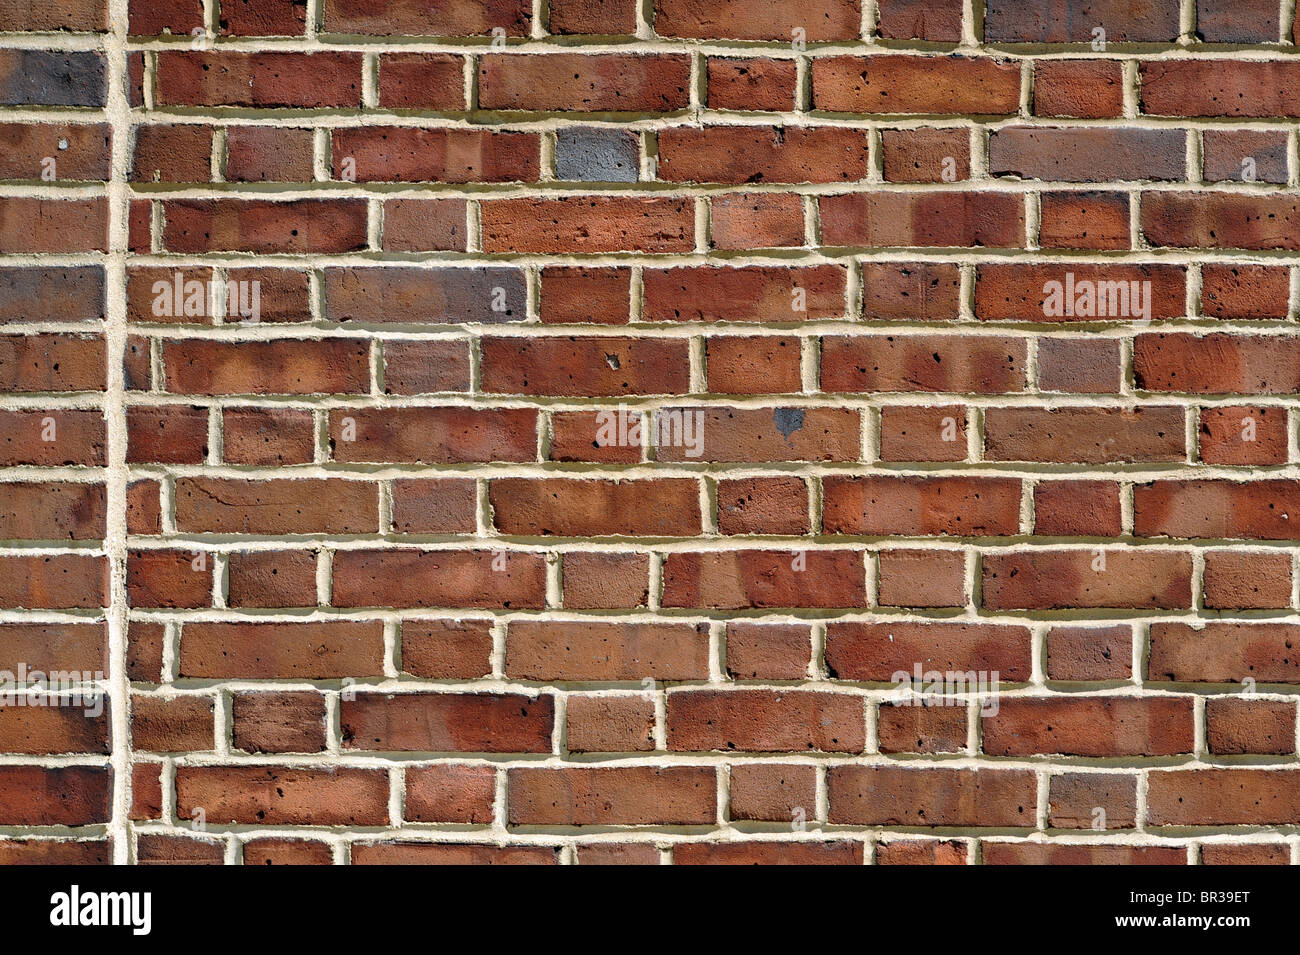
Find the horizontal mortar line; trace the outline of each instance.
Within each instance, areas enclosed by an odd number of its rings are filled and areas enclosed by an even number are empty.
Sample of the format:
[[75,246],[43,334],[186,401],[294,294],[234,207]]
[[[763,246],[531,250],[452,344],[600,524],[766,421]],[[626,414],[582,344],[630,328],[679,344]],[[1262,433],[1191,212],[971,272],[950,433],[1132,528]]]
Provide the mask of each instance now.
[[[696,182],[657,180],[632,183],[593,183],[576,181],[456,183],[433,180],[391,180],[357,183],[338,180],[274,183],[133,184],[132,195],[166,202],[188,200],[309,201],[436,197],[474,199],[489,202],[511,199],[654,199],[663,200],[761,194],[796,194],[823,198],[844,196],[972,194],[1023,195],[1027,193],[1111,190],[1133,193],[1185,193],[1263,198],[1276,196],[1300,201],[1300,193],[1287,186],[1270,183],[1229,181],[1214,183],[1132,179],[1096,181],[1024,179],[1003,177],[934,183],[874,182],[863,180],[755,184],[743,182]],[[0,196],[15,197],[65,198],[77,190],[96,196],[103,192],[103,183],[67,183],[60,185],[10,180],[0,184]],[[999,251],[991,247],[980,251]]]
[[[334,478],[365,483],[388,480],[437,476],[481,477],[488,480],[549,478],[574,481],[629,481],[637,479],[670,479],[697,480],[715,476],[788,476],[791,472],[807,478],[907,478],[924,479],[977,477],[1025,480],[1033,479],[1120,480],[1136,483],[1171,481],[1191,476],[1198,480],[1217,480],[1245,483],[1258,480],[1300,480],[1300,464],[1273,465],[1266,469],[1171,462],[1167,464],[1096,465],[1019,462],[952,462],[927,466],[913,462],[888,463],[791,461],[739,462],[693,465],[682,462],[644,462],[617,467],[597,464],[567,464],[556,462],[483,462],[452,465],[431,463],[307,464],[284,468],[197,464],[187,465],[129,464],[131,476],[245,480],[263,480],[283,474],[286,480]],[[27,471],[5,472],[6,483],[24,480],[29,473],[50,480],[40,470]],[[103,478],[101,473],[79,472],[74,476],[83,483],[95,483]],[[788,535],[790,539],[803,539],[807,535]],[[650,535],[673,538],[688,535]]]
[[[1176,60],[1180,59],[1250,61],[1292,59],[1295,47],[1277,40],[1256,43],[1179,45],[1173,40],[1142,42],[1108,42],[1105,52],[1093,50],[1088,40],[1056,43],[980,40],[974,47],[955,43],[921,43],[877,37],[807,42],[805,50],[793,50],[789,39],[747,40],[724,38],[697,39],[665,36],[614,38],[548,35],[541,37],[506,37],[505,53],[529,55],[551,53],[591,54],[608,53],[651,53],[752,54],[792,59],[805,56],[811,59],[841,55],[874,56],[904,55],[946,57],[956,54],[974,59],[1103,59]],[[501,53],[487,37],[442,37],[431,35],[353,34],[322,31],[313,36],[237,37],[211,34],[207,50],[194,51],[192,35],[133,35],[124,42],[128,53],[165,51],[214,53],[233,52],[443,52],[467,55]],[[0,33],[0,49],[103,50],[108,35],[97,32],[69,32],[12,31]]]
[[[1295,118],[1266,114],[1242,115],[1193,115],[1146,113],[1130,116],[1077,117],[1004,113],[983,114],[830,110],[742,110],[716,107],[651,111],[588,111],[566,110],[421,109],[385,107],[266,107],[168,104],[151,108],[133,107],[131,127],[174,124],[226,126],[255,125],[282,128],[302,123],[323,128],[368,128],[390,126],[433,129],[551,131],[571,128],[577,122],[592,126],[643,131],[730,126],[828,127],[867,130],[879,127],[894,129],[945,128],[995,131],[1003,128],[1096,130],[1109,129],[1180,129],[1211,130],[1231,128],[1284,132],[1294,127]],[[105,123],[102,109],[91,106],[46,107],[36,104],[0,106],[0,117],[7,121]]]
[[[526,847],[558,848],[565,845],[590,846],[628,843],[651,846],[736,845],[773,843],[826,845],[828,835],[836,842],[880,841],[939,842],[956,839],[1013,845],[1120,846],[1185,848],[1189,839],[1226,845],[1259,843],[1254,834],[1286,836],[1285,828],[1209,826],[1191,836],[1167,836],[1138,830],[1076,831],[1068,830],[1025,830],[1018,836],[1001,829],[976,827],[877,827],[809,822],[804,833],[792,834],[788,823],[737,822],[705,832],[677,831],[672,827],[554,826],[523,832],[512,829],[506,835],[486,824],[471,827],[445,823],[408,823],[388,829],[378,840],[374,832],[365,830],[265,826],[209,827],[209,838],[221,833],[244,843],[256,838],[312,838],[354,846],[401,842],[425,845],[471,845],[495,848]],[[196,836],[186,823],[134,822],[132,828],[141,835]],[[1287,847],[1289,842],[1269,841]]]
[[[863,624],[999,624],[1024,627],[1037,622],[1099,623],[1133,622],[1190,624],[1196,627],[1211,624],[1296,624],[1300,619],[1294,610],[1282,609],[1265,618],[1227,611],[1211,619],[1190,608],[1182,611],[1078,608],[1058,611],[1033,611],[1015,610],[975,612],[963,608],[956,613],[927,613],[901,608],[805,608],[703,609],[699,607],[631,610],[612,615],[608,612],[552,609],[525,610],[476,607],[309,607],[294,611],[279,608],[260,611],[248,608],[153,609],[131,608],[131,620],[186,623],[256,623],[351,622],[486,619],[503,622],[603,623],[647,623],[696,625],[709,622],[802,623],[817,621]],[[31,622],[17,611],[4,611],[5,619]]]
[[[286,480],[340,479],[364,482],[440,477],[481,478],[489,480],[526,479],[568,479],[572,481],[624,481],[654,479],[700,480],[798,476],[811,479],[840,477],[951,478],[983,477],[1041,481],[1080,480],[1125,481],[1135,483],[1176,480],[1195,473],[1198,480],[1218,480],[1244,483],[1255,480],[1295,481],[1294,465],[1278,465],[1267,469],[1242,467],[1208,474],[1209,465],[1187,465],[1155,472],[1142,466],[1111,470],[1072,468],[1066,465],[1013,466],[1008,463],[971,462],[925,467],[913,463],[897,464],[846,462],[838,468],[805,466],[798,462],[759,464],[741,462],[690,469],[650,462],[617,469],[604,466],[540,463],[527,470],[505,465],[340,465],[328,468],[320,465],[296,465],[291,468],[254,468],[234,465],[131,466],[132,479],[191,478],[222,480],[263,481],[282,477]],[[103,474],[78,472],[64,476],[37,470],[5,469],[0,478],[3,483],[22,483],[32,480],[93,484],[103,482]]]
[[[926,319],[905,320],[851,319],[840,317],[802,321],[713,321],[641,322],[620,324],[516,322],[506,323],[460,322],[419,322],[363,323],[318,321],[274,323],[231,322],[220,325],[145,323],[128,325],[130,335],[169,340],[241,341],[312,340],[323,338],[368,339],[383,341],[463,341],[474,336],[527,339],[580,337],[591,338],[691,338],[701,336],[814,338],[839,335],[914,336],[959,335],[965,338],[1006,335],[1045,338],[1087,337],[1120,340],[1131,336],[1170,333],[1249,335],[1272,332],[1282,336],[1300,334],[1300,323],[1287,319],[1232,320],[1201,317],[1160,319],[1147,324],[1125,320],[1110,321],[1040,322],[1004,320]],[[104,333],[101,323],[13,323],[0,326],[0,334],[42,334],[97,335]],[[1276,392],[1276,397],[1286,398],[1292,392]],[[592,399],[612,396],[572,396]]]
[[[965,395],[959,392],[820,392],[744,395],[704,393],[579,397],[453,392],[431,392],[418,395],[320,395],[197,394],[182,392],[130,392],[126,404],[133,408],[185,405],[240,408],[252,406],[283,409],[388,410],[453,407],[480,410],[512,408],[555,412],[612,410],[624,406],[629,412],[689,408],[756,410],[790,407],[828,410],[863,411],[887,407],[946,407],[954,403],[985,408],[1038,408],[1042,410],[1191,408],[1235,403],[1280,408],[1296,407],[1300,396],[1285,394],[1192,394],[1141,391],[1133,394],[1079,394],[1064,392],[1009,392],[1002,394]],[[30,393],[30,399],[8,394],[0,406],[25,411],[65,405],[70,410],[95,410],[94,392],[84,393]],[[793,457],[786,459],[745,458],[732,462],[706,458],[678,464],[816,464]],[[1078,466],[1144,466],[1145,462],[1067,461],[1026,460],[1021,463]],[[922,461],[918,465],[959,467],[964,461]],[[458,466],[516,463],[507,461],[482,462],[468,461]],[[382,458],[369,462],[333,462],[361,466],[385,463]],[[1151,466],[1186,463],[1180,460],[1151,462]],[[170,462],[136,461],[131,465],[174,464]],[[598,462],[565,462],[579,467]],[[907,462],[880,461],[887,466]],[[388,463],[412,464],[416,461],[397,461]]]
[[[237,546],[242,549],[269,549],[275,546],[296,549],[315,547],[339,551],[380,549],[403,550],[434,550],[493,549],[541,552],[552,550],[580,550],[589,544],[594,552],[618,548],[670,553],[743,549],[801,552],[805,550],[854,550],[866,547],[907,543],[928,547],[943,544],[999,550],[1022,548],[1096,550],[1103,548],[1120,551],[1139,548],[1178,550],[1237,546],[1263,550],[1294,547],[1300,538],[1269,540],[1211,538],[1191,539],[1129,537],[1088,539],[1010,535],[1003,537],[936,536],[928,539],[917,535],[824,535],[816,538],[703,536],[672,538],[616,536],[553,537],[535,538],[499,537],[427,538],[368,535],[351,537],[295,535],[250,535],[185,533],[161,536],[131,534],[129,544],[142,550],[190,545],[205,551]],[[60,552],[85,554],[99,551],[98,541],[88,541],[86,546],[77,550],[60,541],[47,546],[25,541],[0,543],[9,556],[45,556]]]
[[[848,264],[852,261],[896,263],[930,262],[959,265],[1099,265],[1300,264],[1300,250],[1254,250],[1195,248],[1153,248],[1094,253],[1079,250],[1035,251],[1013,248],[910,246],[803,246],[733,255],[717,250],[708,253],[584,252],[525,253],[517,252],[396,253],[370,252],[344,253],[266,253],[237,251],[150,253],[128,255],[128,267],[202,265],[244,268],[252,264],[310,270],[396,266],[531,267],[557,265],[610,266],[623,265],[656,268],[759,265],[783,267],[800,264]],[[81,265],[102,265],[106,260],[101,253],[0,253],[0,266],[71,267]]]
[[[132,695],[162,700],[185,698],[209,699],[220,693],[318,692],[323,695],[356,689],[361,695],[408,694],[414,695],[521,694],[536,698],[543,695],[609,699],[625,699],[645,696],[641,681],[436,681],[405,677],[370,683],[366,678],[351,678],[341,687],[342,680],[228,680],[182,677],[166,684],[132,683]],[[1000,699],[1054,701],[1077,699],[1140,699],[1202,697],[1218,699],[1241,690],[1239,685],[1184,688],[1150,683],[1138,686],[1128,683],[1105,686],[1050,681],[1045,686],[1025,685],[1007,689],[1005,682],[986,694],[945,693],[943,698],[962,700],[961,706],[985,701],[991,691]],[[789,694],[811,693],[858,697],[867,703],[908,705],[899,701],[921,699],[915,695],[900,698],[896,686],[837,680],[798,683],[794,681],[730,681],[714,683],[661,680],[656,680],[656,692],[673,693],[770,691]],[[1248,754],[1236,756],[1204,757],[1218,765],[1259,765],[1297,761],[1296,754]],[[1042,758],[1067,762],[1073,768],[1110,768],[1116,759],[1150,759],[1146,757],[1069,757],[1059,754],[1044,754]],[[1300,686],[1251,693],[1251,700],[1292,703],[1300,696]],[[417,759],[437,762],[489,760],[496,754],[449,753],[435,757],[417,753]],[[769,760],[786,754],[794,764],[804,761],[804,751],[785,754],[727,752],[740,759]],[[588,762],[640,754],[570,753],[566,758]],[[894,753],[890,756],[924,755]]]
[[[507,37],[505,51],[493,47],[490,37],[441,37],[430,35],[356,34],[321,32],[315,37],[219,37],[205,53],[238,52],[443,52],[470,55],[504,53],[516,55],[630,53],[759,54],[791,59],[805,56],[813,60],[840,55],[875,56],[909,55],[941,58],[957,54],[974,59],[1111,59],[1286,60],[1295,55],[1295,47],[1275,40],[1257,43],[1177,45],[1175,41],[1108,42],[1105,52],[1097,52],[1087,40],[1055,43],[1000,41],[982,41],[975,47],[936,43],[926,44],[880,38],[806,42],[805,50],[793,50],[790,39],[750,40],[727,38],[700,39],[668,36],[587,39],[579,36]],[[135,36],[126,41],[129,52],[190,51],[192,36]],[[0,33],[0,44],[27,43],[32,34]]]
[[[466,761],[479,760],[510,768],[551,769],[662,767],[716,767],[738,762],[774,761],[788,765],[813,763],[830,768],[861,766],[915,769],[919,772],[940,769],[963,769],[1014,770],[1113,771],[1121,769],[1190,772],[1228,768],[1219,763],[1209,763],[1187,755],[1163,757],[1099,757],[1091,764],[1056,758],[991,757],[985,754],[903,754],[833,753],[800,751],[798,763],[782,761],[783,753],[749,753],[684,751],[634,754],[585,754],[607,757],[599,760],[576,760],[551,753],[465,754]],[[319,768],[341,768],[387,770],[430,758],[448,761],[460,758],[457,753],[435,754],[410,753],[370,754],[361,750],[347,750],[339,754],[259,754],[195,752],[172,754],[175,766],[197,768],[274,767],[302,769]],[[1254,772],[1300,772],[1300,766],[1293,761],[1279,761],[1266,764],[1231,764],[1231,768]],[[5,757],[0,757],[2,764],[29,763],[34,757]]]

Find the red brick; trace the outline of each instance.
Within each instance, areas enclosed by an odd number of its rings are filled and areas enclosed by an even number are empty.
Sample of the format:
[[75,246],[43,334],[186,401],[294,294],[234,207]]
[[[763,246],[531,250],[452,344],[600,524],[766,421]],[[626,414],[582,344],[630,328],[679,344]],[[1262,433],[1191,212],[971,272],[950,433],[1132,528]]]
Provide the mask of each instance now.
[[748,40],[790,40],[795,27],[804,30],[808,41],[857,40],[860,27],[860,8],[858,0],[814,0],[799,4],[783,0],[768,3],[761,0],[654,0],[655,32],[663,37],[718,38]]
[[1037,60],[1034,65],[1033,108],[1034,115],[1052,117],[1105,118],[1122,116],[1123,110],[1123,74],[1121,61],[1115,60]]
[[13,254],[36,253],[68,253],[102,251],[107,250],[108,207],[105,199],[68,200],[18,197],[0,198],[0,252]]
[[923,670],[952,671],[984,670],[998,672],[1003,682],[1026,682],[1032,674],[1030,636],[1027,627],[992,624],[930,621],[886,623],[831,622],[827,627],[825,658],[831,678],[862,682],[899,682],[903,678],[911,681],[915,663],[924,661]]
[[29,765],[2,765],[0,771],[0,821],[9,826],[73,826],[106,823],[111,819],[111,787],[110,772],[107,767],[80,766],[48,767]]
[[646,606],[648,598],[649,556],[642,554],[600,553],[576,551],[563,555],[562,566],[563,603],[566,609],[628,609]]
[[177,814],[189,819],[195,809],[202,808],[210,826],[228,824],[370,826],[384,825],[388,820],[388,777],[383,770],[342,768],[296,768],[265,766],[178,766],[176,774]]
[[511,768],[507,777],[509,825],[704,825],[716,820],[716,773],[712,767],[670,766],[613,767]]
[[791,865],[800,866],[823,865],[862,865],[864,850],[862,844],[846,840],[823,842],[780,840],[754,840],[739,842],[718,842],[678,843],[673,850],[674,865]]
[[212,598],[212,575],[216,555],[197,551],[151,549],[129,552],[127,564],[127,594],[130,605],[138,607],[199,608],[210,606]]
[[883,606],[938,608],[965,606],[966,558],[959,550],[923,550],[910,548],[883,550],[878,554],[878,601]]
[[259,551],[232,552],[227,558],[227,604],[234,607],[313,607],[317,604],[316,583],[317,554],[310,551]]
[[1049,785],[1048,813],[1050,825],[1054,828],[1067,829],[1127,829],[1136,825],[1137,778],[1120,773],[1098,773],[1065,773],[1052,776]]
[[1291,557],[1288,553],[1265,552],[1253,553],[1228,550],[1205,551],[1204,580],[1204,603],[1206,607],[1218,609],[1277,609],[1290,607],[1292,586]]
[[653,698],[644,694],[637,695],[599,696],[570,695],[566,705],[566,746],[571,753],[602,752],[623,753],[654,750],[655,707]]
[[439,764],[408,769],[406,775],[405,818],[415,822],[444,822],[468,824],[487,824],[493,821],[496,771],[490,766]]
[[554,697],[547,695],[529,697],[517,694],[406,693],[396,694],[366,693],[340,702],[340,715],[343,744],[345,749],[382,751],[550,753],[554,720]]
[[129,408],[126,414],[128,434],[127,461],[133,463],[167,463],[202,464],[206,462],[208,451],[208,408],[176,405],[172,406],[150,406]]
[[999,264],[978,266],[975,296],[975,314],[978,319],[1039,322],[1102,321],[1129,321],[1133,319],[1159,319],[1181,317],[1185,311],[1185,270],[1182,266],[1160,264],[1129,266]]
[[867,57],[843,56],[814,58],[811,71],[813,107],[820,110],[860,113],[983,114],[1014,114],[1019,107],[1021,79],[1018,64],[997,59],[954,56],[880,55]]
[[1034,489],[1035,534],[1046,536],[1117,537],[1122,533],[1121,489],[1118,483],[1098,480],[1054,480],[1039,482]]
[[694,480],[682,478],[619,481],[554,478],[498,478],[489,482],[489,499],[498,531],[509,535],[582,537],[593,536],[687,536],[701,532],[701,518],[698,485]]
[[12,482],[4,484],[4,499],[0,506],[0,540],[84,540],[104,537],[106,531],[107,511],[106,489],[103,484],[75,483]]
[[163,341],[163,353],[167,390],[179,394],[288,394],[353,393],[367,391],[370,379],[369,348],[365,341],[333,338],[321,340],[285,340],[246,342],[208,341],[193,339]]
[[658,133],[659,179],[675,182],[713,182],[740,184],[757,182],[792,183],[822,183],[858,181],[866,178],[868,171],[868,139],[862,131],[841,127],[769,127],[746,125],[742,126],[672,127]]
[[24,337],[13,335],[0,336],[0,388],[12,392],[71,391],[104,391],[106,386],[104,341],[98,337],[63,335],[35,335]]
[[198,124],[150,124],[136,126],[131,177],[134,182],[155,182],[206,183],[212,179],[212,147],[214,131],[212,127]]
[[1148,826],[1174,826],[1253,825],[1288,824],[1300,808],[1300,791],[1290,770],[1279,770],[1221,768],[1209,768],[1190,771],[1154,771],[1149,774],[1148,803]]
[[106,464],[106,433],[104,417],[99,411],[62,409],[27,411],[0,411],[0,466],[31,465],[46,466],[77,465],[102,466]]
[[1093,28],[1104,24],[1108,43],[1171,42],[1178,37],[1180,30],[1179,10],[1175,6],[1148,3],[1136,0],[991,0],[985,9],[984,36],[985,42],[1032,43],[1081,43],[1094,41]]
[[1068,339],[1042,337],[1038,343],[1038,384],[1041,390],[1083,394],[1118,394],[1122,386],[1121,345],[1118,339]]
[[730,772],[730,791],[729,814],[733,821],[739,820],[790,823],[814,814],[816,803],[816,770],[814,766],[783,764],[748,763],[732,766]]
[[1122,250],[1131,247],[1129,200],[1128,194],[1098,191],[1058,192],[1044,192],[1040,198],[1039,244],[1044,248],[1064,248],[1094,250]]
[[740,621],[728,621],[726,629],[726,665],[728,673],[733,679],[772,680],[799,680],[805,678],[809,664],[811,641],[810,629],[807,625],[793,624],[765,624]]
[[25,556],[0,555],[0,608],[66,609],[109,607],[109,563],[105,557],[75,555]]
[[746,194],[715,196],[710,203],[710,240],[715,249],[740,250],[800,246],[804,244],[805,229],[803,200],[798,195],[777,193],[765,194]]
[[1128,679],[1132,669],[1132,628],[1127,625],[1099,626],[1095,627],[1056,625],[1048,632],[1046,668],[1049,679],[1071,681]]
[[370,126],[338,129],[333,132],[333,178],[342,179],[347,168],[344,163],[351,158],[356,182],[447,182],[452,183],[530,181],[538,178],[540,138],[535,134],[473,130]]
[[287,107],[310,108],[361,106],[362,54],[354,52],[303,53],[295,52],[265,52],[261,53],[165,51],[158,54],[156,103],[168,106],[237,106],[263,108]]
[[1140,406],[1133,408],[1040,408],[1018,407],[990,408],[985,411],[985,458],[991,461],[1030,461],[1091,464],[1126,462],[1174,462],[1184,460],[1186,453],[1184,428],[1185,414],[1181,407]]
[[132,696],[132,746],[136,751],[155,752],[211,751],[214,747],[214,701],[211,697],[192,695],[165,697],[137,694]]
[[1161,192],[1144,194],[1141,212],[1141,228],[1148,242],[1153,246],[1295,251],[1300,248],[1300,201],[1283,194],[1251,195],[1220,192]]
[[289,129],[265,126],[236,126],[227,128],[225,173],[227,180],[234,182],[310,182],[314,176],[313,155],[315,134],[309,129]]
[[223,461],[232,464],[278,466],[310,463],[313,459],[314,440],[312,414],[307,411],[271,408],[225,408],[223,412]]
[[337,679],[345,676],[360,677],[382,674],[383,636],[380,622],[323,621],[280,623],[239,622],[211,623],[187,622],[182,629],[178,669],[181,676],[211,679]]
[[1021,756],[1046,753],[1099,757],[1124,756],[1166,756],[1192,752],[1194,741],[1194,718],[1192,697],[1154,697],[1143,700],[1129,697],[1070,697],[1037,699],[1001,698],[997,714],[985,715],[982,722],[983,752],[999,756]]
[[718,527],[721,534],[807,534],[810,530],[808,489],[804,481],[796,477],[775,477],[723,480],[718,482]]
[[795,107],[797,68],[794,60],[762,57],[711,57],[707,58],[707,78],[708,104],[710,108],[750,111],[789,111]]
[[1134,381],[1138,388],[1150,391],[1202,394],[1290,394],[1300,388],[1300,339],[1284,336],[1210,334],[1202,336],[1180,333],[1138,335],[1134,344]]
[[878,727],[879,750],[883,753],[957,753],[965,750],[967,738],[967,714],[965,705],[946,706],[914,705],[887,705],[883,703],[879,706]]
[[170,252],[189,253],[232,251],[262,253],[300,253],[323,254],[357,251],[365,248],[367,223],[366,202],[355,199],[306,199],[281,201],[221,198],[217,199],[177,199],[164,201],[163,247]]
[[826,336],[822,346],[821,383],[824,390],[832,392],[968,392],[987,394],[1021,392],[1025,387],[1027,348],[1025,339],[997,336],[919,335],[860,335],[856,336]]
[[488,199],[480,205],[483,250],[487,252],[590,253],[629,251],[652,253],[689,252],[694,248],[694,207],[689,199],[662,197],[567,196],[553,199],[531,198]]
[[853,695],[813,692],[788,692],[781,690],[754,689],[750,690],[680,690],[667,694],[666,719],[669,751],[722,751],[861,752],[865,746],[865,723],[862,697]]
[[643,320],[655,322],[700,321],[750,322],[799,321],[833,318],[843,315],[846,271],[840,266],[824,265],[792,268],[760,266],[733,268],[694,267],[666,269],[647,269],[643,274]]
[[958,0],[878,0],[877,31],[881,37],[900,40],[917,39],[941,42],[957,42],[961,40],[962,30],[962,3]]
[[519,621],[509,623],[506,638],[505,672],[511,678],[550,682],[583,680],[606,681],[675,680],[703,680],[709,675],[707,627],[688,623],[630,623],[599,621]]
[[946,182],[963,181],[970,178],[970,134],[965,128],[917,128],[902,130],[881,130],[881,149],[884,179],[889,182]]
[[1230,319],[1271,318],[1282,319],[1288,314],[1289,274],[1287,268],[1241,264],[1225,265],[1206,264],[1202,269],[1201,309],[1205,315],[1216,318]]
[[836,824],[983,827],[1034,827],[1036,780],[1032,771],[986,769],[977,773],[955,769],[915,769],[892,766],[843,766],[833,766],[828,770],[829,820]]
[[480,620],[453,621],[449,620],[427,621],[409,620],[402,623],[402,666],[404,671],[423,678],[470,679],[486,675],[491,669],[490,659],[493,643],[489,622]]
[[383,208],[383,246],[386,251],[407,252],[434,251],[465,251],[467,246],[466,201],[457,199],[394,199],[385,201]]
[[882,475],[860,478],[835,476],[824,478],[823,527],[826,533],[881,535],[917,535],[998,536],[1018,533],[1021,484],[1017,479],[989,477],[917,477]]
[[1020,609],[1043,610],[1072,608],[1189,609],[1191,605],[1192,556],[1184,552],[1148,549],[1107,548],[1056,550],[1042,548],[1024,552],[986,554],[982,559],[982,592],[984,608],[991,610]]
[[1202,408],[1199,416],[1198,441],[1201,461],[1212,464],[1231,465],[1265,465],[1286,463],[1288,459],[1288,423],[1285,409],[1277,407],[1249,406],[1222,407]]
[[913,407],[890,405],[880,408],[880,460],[893,462],[910,461],[964,461],[968,455],[966,409],[960,406]]
[[1282,184],[1288,182],[1286,134],[1279,133],[1232,130],[1205,130],[1202,135],[1202,152],[1203,178],[1209,182],[1232,181],[1255,181]]
[[400,34],[455,37],[488,34],[496,27],[505,30],[508,36],[528,36],[532,22],[530,0],[465,0],[452,5],[433,6],[420,0],[394,0],[378,7],[370,0],[328,0],[324,5],[324,26],[328,32],[351,34],[370,34],[386,36]]
[[332,583],[333,605],[337,607],[361,607],[376,606],[542,608],[545,596],[545,566],[538,555],[517,552],[467,551],[422,551],[404,550],[347,550],[334,554]]
[[372,408],[336,409],[329,413],[329,436],[334,459],[341,462],[393,462],[460,463],[476,461],[530,461],[535,459],[537,442],[537,415],[533,409],[469,409],[461,407]]
[[1258,754],[1290,754],[1296,752],[1296,708],[1293,702],[1286,701],[1215,697],[1206,702],[1206,734],[1209,751],[1217,755]]
[[1290,60],[1242,60],[1234,62],[1231,69],[1224,69],[1220,61],[1213,59],[1169,59],[1140,63],[1139,68],[1140,106],[1144,114],[1195,117],[1237,116],[1242,117],[1294,117],[1300,114],[1300,106],[1286,92],[1294,86],[1300,65]]
[[1008,193],[942,191],[925,193],[897,192],[854,193],[819,197],[823,244],[836,247],[971,247],[1020,248],[1025,242],[1024,205],[1019,196]]
[[625,268],[546,266],[541,272],[540,320],[546,323],[628,324],[630,312],[630,270]]
[[552,0],[549,4],[549,17],[548,28],[551,33],[563,34],[630,35],[636,33],[637,7],[635,0]]
[[786,608],[843,608],[862,607],[865,603],[865,573],[862,552],[850,550],[794,550],[757,550],[690,552],[670,553],[664,562],[663,605],[667,607],[694,607],[715,609]]
[[1134,525],[1137,536],[1166,536],[1184,538],[1254,538],[1264,540],[1294,540],[1288,517],[1300,503],[1300,485],[1285,478],[1242,483],[1220,480],[1158,481],[1134,485]]
[[243,863],[250,866],[273,865],[333,865],[333,852],[329,844],[308,840],[265,838],[251,839],[243,845]]
[[1300,683],[1300,661],[1296,660],[1292,647],[1299,634],[1295,627],[1284,623],[1210,621],[1199,627],[1179,622],[1159,622],[1151,624],[1148,679],[1159,681],[1222,683],[1239,683],[1249,679],[1264,683]]
[[111,145],[111,130],[104,124],[69,124],[1,123],[0,128],[0,179],[29,180],[43,180],[48,175],[57,181],[108,180]]
[[686,54],[558,53],[531,55],[490,53],[481,57],[478,71],[479,107],[488,110],[576,111],[591,112],[634,111],[674,111],[687,107],[690,67]]
[[196,478],[178,478],[175,490],[176,525],[181,532],[264,534],[340,534],[375,533],[378,523],[378,494],[374,483],[339,479],[274,479],[262,481],[231,478]]
[[381,53],[379,60],[378,98],[380,106],[391,109],[463,110],[466,105],[464,82],[464,59],[454,54],[446,53],[394,53]]
[[477,495],[474,480],[453,478],[395,480],[391,486],[393,530],[398,534],[434,534],[473,533],[476,526]]

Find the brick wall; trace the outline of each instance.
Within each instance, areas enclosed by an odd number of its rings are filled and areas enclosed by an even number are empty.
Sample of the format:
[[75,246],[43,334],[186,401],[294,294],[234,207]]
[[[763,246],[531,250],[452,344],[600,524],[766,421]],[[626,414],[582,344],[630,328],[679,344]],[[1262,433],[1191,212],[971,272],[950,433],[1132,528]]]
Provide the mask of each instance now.
[[[0,671],[12,676],[0,714],[0,861],[281,863],[1287,863],[1300,852],[1297,736],[1300,345],[1299,57],[1288,0],[645,0],[0,0]],[[23,679],[63,695],[15,694]]]

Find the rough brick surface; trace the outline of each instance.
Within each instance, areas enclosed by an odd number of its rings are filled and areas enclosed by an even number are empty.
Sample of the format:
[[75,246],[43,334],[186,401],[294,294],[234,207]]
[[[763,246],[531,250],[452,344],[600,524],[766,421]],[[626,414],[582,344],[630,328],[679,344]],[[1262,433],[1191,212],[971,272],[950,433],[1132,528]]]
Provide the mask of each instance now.
[[0,0],[0,672],[51,686],[51,707],[0,704],[0,862],[187,864],[1225,864],[1290,862],[1300,817],[1297,753],[1300,358],[1300,201],[1294,144],[1300,46],[1293,4],[1254,0],[323,0]]

